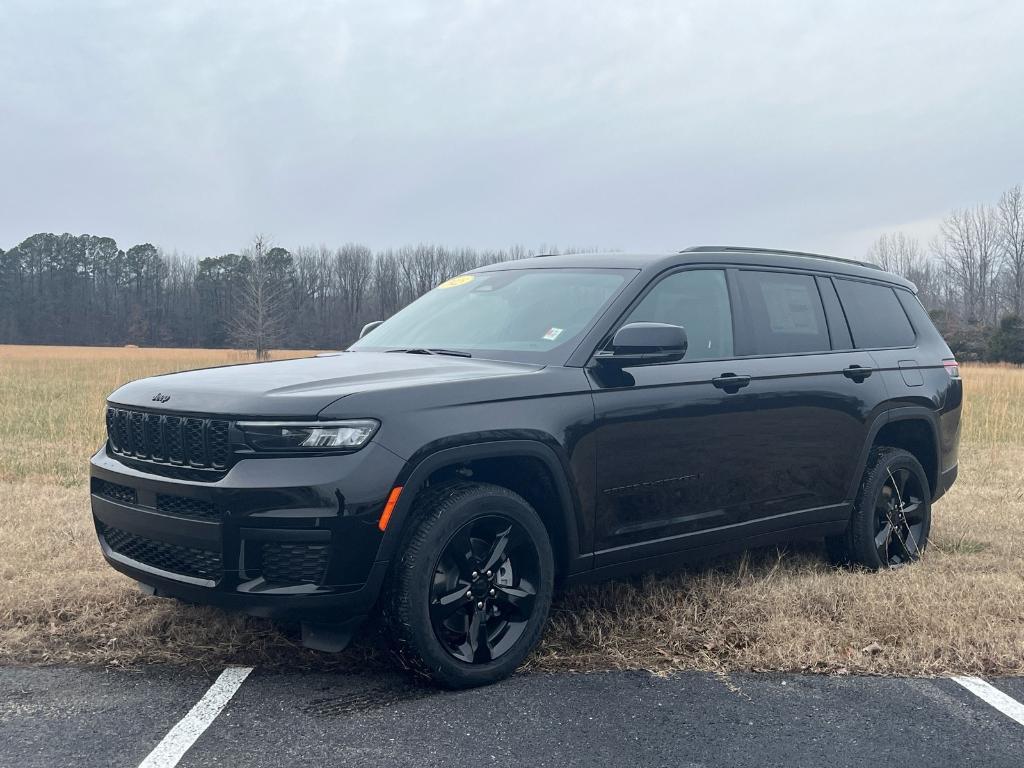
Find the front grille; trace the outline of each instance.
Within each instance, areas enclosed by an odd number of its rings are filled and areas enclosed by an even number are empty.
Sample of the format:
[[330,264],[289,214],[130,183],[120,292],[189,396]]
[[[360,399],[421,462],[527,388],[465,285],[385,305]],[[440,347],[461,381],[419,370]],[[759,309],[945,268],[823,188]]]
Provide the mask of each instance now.
[[111,526],[101,525],[101,534],[112,551],[132,560],[169,572],[201,579],[216,580],[222,576],[222,562],[220,553],[155,541]]
[[273,542],[264,545],[262,549],[262,564],[263,576],[266,581],[275,584],[320,584],[323,580],[327,564],[328,554],[328,546],[296,543]]
[[137,504],[137,495],[135,489],[125,486],[105,481],[95,481],[94,493],[105,498],[125,504],[129,504],[133,505]]
[[209,502],[197,499],[159,493],[156,497],[156,507],[158,511],[174,515],[209,520],[219,520],[221,515],[216,506]]
[[229,421],[196,417],[187,417],[114,407],[108,407],[106,413],[106,426],[111,449],[119,456],[148,462],[167,463],[188,468],[223,470],[229,466],[231,453],[229,438]]

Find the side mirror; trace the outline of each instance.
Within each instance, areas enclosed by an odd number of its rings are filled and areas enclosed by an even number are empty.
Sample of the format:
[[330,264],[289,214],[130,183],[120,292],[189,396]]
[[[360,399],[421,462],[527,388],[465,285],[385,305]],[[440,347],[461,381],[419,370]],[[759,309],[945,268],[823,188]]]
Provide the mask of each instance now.
[[687,351],[688,343],[686,331],[683,327],[669,324],[648,322],[638,322],[625,325],[616,332],[612,340],[611,348],[597,353],[594,359],[599,363],[619,367],[624,367],[659,363],[674,362],[682,359]]
[[370,322],[364,325],[359,334],[359,339],[361,339],[384,322],[383,320],[379,320]]

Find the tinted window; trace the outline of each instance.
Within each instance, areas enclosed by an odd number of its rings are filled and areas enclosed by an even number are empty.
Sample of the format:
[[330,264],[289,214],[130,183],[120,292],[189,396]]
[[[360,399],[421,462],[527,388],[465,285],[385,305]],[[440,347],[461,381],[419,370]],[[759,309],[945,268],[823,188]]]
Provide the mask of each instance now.
[[870,283],[841,279],[836,279],[836,285],[850,328],[855,346],[862,348],[880,348],[910,346],[915,342],[915,335],[906,314],[891,287]]
[[676,273],[661,280],[644,298],[625,322],[659,322],[683,326],[687,332],[689,346],[684,360],[711,359],[729,357],[733,355],[733,333],[731,313],[725,273],[720,270],[694,270]]
[[906,290],[897,289],[896,293],[914,328],[919,336],[924,335],[941,336],[918,297]]
[[741,289],[751,317],[751,329],[755,354],[778,354],[826,351],[830,349],[828,329],[820,296],[814,278],[809,275],[769,272],[741,271],[739,275]]

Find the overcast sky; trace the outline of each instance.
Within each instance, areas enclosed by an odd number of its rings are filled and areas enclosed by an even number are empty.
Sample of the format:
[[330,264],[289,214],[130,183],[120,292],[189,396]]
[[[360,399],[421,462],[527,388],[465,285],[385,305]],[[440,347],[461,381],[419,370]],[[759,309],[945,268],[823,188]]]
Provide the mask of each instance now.
[[700,243],[758,244],[860,256],[879,232],[902,228],[926,239],[948,209],[996,199],[1004,188],[1024,181],[1024,2],[710,2],[599,0],[316,2],[60,2],[5,0],[0,5],[0,248],[40,231],[104,234],[126,246],[145,241],[200,257],[239,249],[259,231],[283,246],[359,241],[377,248],[423,241],[485,248],[521,244],[664,250]]

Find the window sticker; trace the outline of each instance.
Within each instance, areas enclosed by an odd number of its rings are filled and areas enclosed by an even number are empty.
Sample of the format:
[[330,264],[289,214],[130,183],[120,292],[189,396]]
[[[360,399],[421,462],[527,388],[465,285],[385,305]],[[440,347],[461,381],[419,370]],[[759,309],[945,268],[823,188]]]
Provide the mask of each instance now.
[[803,334],[816,335],[819,331],[812,304],[817,297],[812,297],[808,290],[813,290],[813,284],[802,285],[790,284],[763,283],[760,287],[765,303],[771,331],[775,333]]
[[542,338],[545,340],[553,341],[557,339],[562,333],[564,329],[555,327],[550,327],[547,331]]
[[450,279],[437,286],[440,289],[446,289],[460,286],[471,282],[475,279],[473,275],[462,275]]

